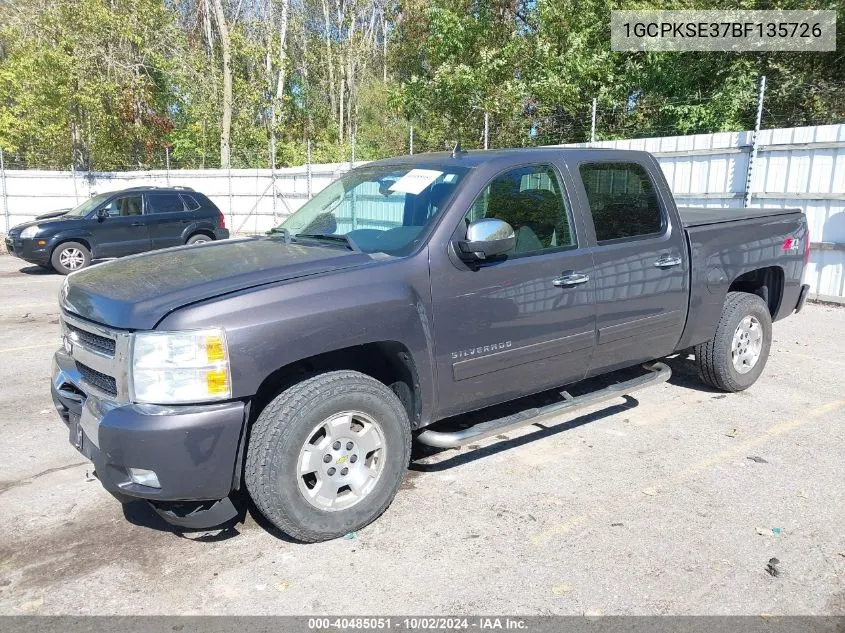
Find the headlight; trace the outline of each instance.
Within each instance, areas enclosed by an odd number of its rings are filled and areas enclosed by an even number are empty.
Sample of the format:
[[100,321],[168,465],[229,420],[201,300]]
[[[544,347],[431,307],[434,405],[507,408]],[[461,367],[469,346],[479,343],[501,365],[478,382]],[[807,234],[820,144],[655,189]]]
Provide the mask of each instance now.
[[26,228],[21,232],[20,237],[24,239],[34,238],[40,228],[37,224]]
[[227,399],[231,397],[230,369],[226,341],[223,331],[218,328],[199,331],[135,333],[133,339],[131,370],[132,400],[138,402],[162,404],[193,403]]

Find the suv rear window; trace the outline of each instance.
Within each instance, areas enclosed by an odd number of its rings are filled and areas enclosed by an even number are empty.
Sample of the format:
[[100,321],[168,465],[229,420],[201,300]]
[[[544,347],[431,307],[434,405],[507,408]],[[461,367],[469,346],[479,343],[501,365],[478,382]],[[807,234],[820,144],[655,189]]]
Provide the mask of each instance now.
[[173,193],[155,193],[153,194],[148,194],[148,201],[150,209],[152,213],[164,213],[181,212],[185,211],[185,206],[180,195]]

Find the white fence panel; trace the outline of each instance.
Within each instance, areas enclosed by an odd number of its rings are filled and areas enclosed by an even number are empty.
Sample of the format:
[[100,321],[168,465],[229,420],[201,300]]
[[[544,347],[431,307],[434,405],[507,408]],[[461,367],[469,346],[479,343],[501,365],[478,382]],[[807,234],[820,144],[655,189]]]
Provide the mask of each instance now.
[[[277,169],[274,174],[269,170],[198,170],[77,173],[53,171],[19,170],[7,170],[5,178],[10,227],[31,219],[36,215],[63,208],[73,207],[96,194],[138,186],[184,186],[203,192],[223,211],[229,229],[240,232],[263,232],[276,225],[285,217],[300,207],[308,199],[308,169],[303,166]],[[318,192],[341,174],[349,169],[349,163],[312,165],[312,193]]]

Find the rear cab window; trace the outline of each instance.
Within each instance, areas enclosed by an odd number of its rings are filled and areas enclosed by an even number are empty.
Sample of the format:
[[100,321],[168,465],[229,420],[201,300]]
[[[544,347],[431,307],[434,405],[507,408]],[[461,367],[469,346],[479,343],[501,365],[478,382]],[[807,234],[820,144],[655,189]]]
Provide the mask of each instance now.
[[601,244],[615,241],[659,236],[666,230],[666,218],[653,183],[645,168],[637,163],[621,162],[599,162],[595,163],[582,163],[579,167],[595,229],[597,242]]

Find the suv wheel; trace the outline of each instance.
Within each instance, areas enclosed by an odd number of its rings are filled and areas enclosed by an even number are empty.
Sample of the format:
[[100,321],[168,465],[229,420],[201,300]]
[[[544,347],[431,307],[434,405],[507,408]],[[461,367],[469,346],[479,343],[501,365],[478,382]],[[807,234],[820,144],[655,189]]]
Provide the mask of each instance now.
[[368,376],[354,371],[336,371],[319,375],[290,387],[268,404],[258,417],[251,431],[245,471],[246,486],[254,503],[265,517],[282,531],[303,542],[315,542],[338,537],[368,525],[383,513],[396,495],[410,459],[411,433],[406,411],[396,396],[387,386]]
[[186,244],[188,245],[206,243],[214,240],[205,234],[195,234],[187,240]]
[[729,392],[736,392],[746,389],[755,383],[763,371],[770,351],[772,336],[772,322],[768,307],[760,296],[741,292],[730,292],[727,296],[714,338],[697,346],[695,352],[700,378],[708,385]]
[[59,245],[53,252],[51,258],[51,262],[54,269],[59,273],[65,275],[88,266],[91,260],[91,253],[83,244],[75,242],[66,242]]

